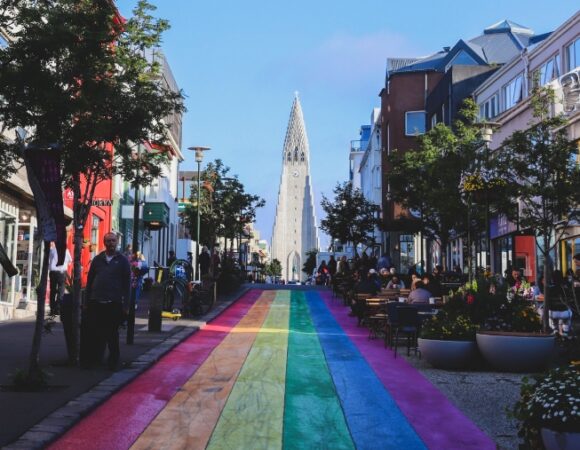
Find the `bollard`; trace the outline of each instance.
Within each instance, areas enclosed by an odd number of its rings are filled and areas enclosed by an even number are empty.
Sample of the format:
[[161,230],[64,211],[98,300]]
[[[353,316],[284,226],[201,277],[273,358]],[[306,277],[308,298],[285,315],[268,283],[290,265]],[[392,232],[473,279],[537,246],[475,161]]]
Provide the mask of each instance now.
[[162,311],[160,307],[154,306],[153,305],[149,308],[148,317],[148,332],[161,332],[162,316]]

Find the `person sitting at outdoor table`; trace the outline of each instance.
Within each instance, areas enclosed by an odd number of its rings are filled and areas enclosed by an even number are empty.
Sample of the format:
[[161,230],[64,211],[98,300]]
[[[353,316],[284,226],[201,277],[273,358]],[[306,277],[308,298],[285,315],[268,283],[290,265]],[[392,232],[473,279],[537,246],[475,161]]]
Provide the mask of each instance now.
[[389,289],[404,289],[405,287],[404,283],[403,281],[399,279],[399,277],[395,275],[391,279],[387,284],[386,288]]
[[[364,276],[359,272],[358,274],[360,278],[354,289],[355,293],[365,293],[371,296],[375,296],[378,292],[380,288],[377,285],[371,276],[376,275],[376,271],[372,269]],[[351,302],[351,311],[350,316],[356,316],[360,311],[355,297]]]
[[439,282],[436,278],[429,274],[425,274],[422,279],[422,283],[424,284],[426,289],[430,292],[432,297],[440,297],[442,294],[442,290],[441,286]]
[[407,300],[407,303],[414,304],[429,304],[429,299],[433,295],[425,287],[422,281],[418,280],[415,285],[415,290],[411,291]]
[[410,290],[412,291],[416,289],[416,283],[422,279],[415,273],[414,272],[411,276]]

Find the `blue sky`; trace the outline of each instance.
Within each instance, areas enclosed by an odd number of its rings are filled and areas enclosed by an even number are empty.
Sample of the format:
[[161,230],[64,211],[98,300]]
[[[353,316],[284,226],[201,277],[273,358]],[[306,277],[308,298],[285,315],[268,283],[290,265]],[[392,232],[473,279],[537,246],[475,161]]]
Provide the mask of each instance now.
[[[335,183],[348,179],[348,156],[350,140],[357,139],[360,125],[369,123],[372,108],[380,105],[378,94],[384,84],[387,57],[427,55],[463,39],[475,37],[486,27],[506,18],[540,33],[553,30],[577,11],[577,2],[570,0],[491,0],[485,1],[437,0],[394,1],[382,0],[335,1],[321,0],[266,1],[248,0],[197,1],[193,0],[148,0],[158,8],[154,15],[170,20],[171,28],[164,36],[163,48],[178,83],[187,96],[183,133],[183,147],[202,145],[213,147],[206,159],[221,158],[243,182],[247,191],[264,197],[268,205],[259,211],[256,224],[263,238],[270,240],[275,212],[282,161],[282,147],[294,92],[299,92],[305,118],[311,153],[311,167],[318,222],[323,214],[319,206],[322,193],[330,197]],[[137,0],[121,0],[117,3],[123,15],[128,17]],[[195,168],[193,155],[187,153],[182,169]]]

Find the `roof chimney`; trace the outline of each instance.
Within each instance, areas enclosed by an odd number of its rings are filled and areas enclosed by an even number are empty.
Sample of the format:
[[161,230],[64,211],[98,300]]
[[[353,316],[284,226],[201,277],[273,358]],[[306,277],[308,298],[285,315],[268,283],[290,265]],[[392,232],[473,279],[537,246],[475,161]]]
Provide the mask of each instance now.
[[447,46],[445,47],[443,47],[443,49],[445,52],[449,52],[451,47]]

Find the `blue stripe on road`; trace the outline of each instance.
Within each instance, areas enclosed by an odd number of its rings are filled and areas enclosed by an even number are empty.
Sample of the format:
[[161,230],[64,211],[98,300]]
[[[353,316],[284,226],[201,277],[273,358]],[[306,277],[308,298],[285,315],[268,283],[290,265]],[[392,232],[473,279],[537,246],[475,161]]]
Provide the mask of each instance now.
[[336,321],[318,294],[314,292],[305,292],[311,316],[316,329],[338,394],[346,417],[349,428],[357,449],[388,449],[423,450],[427,448],[409,423],[364,358]]

